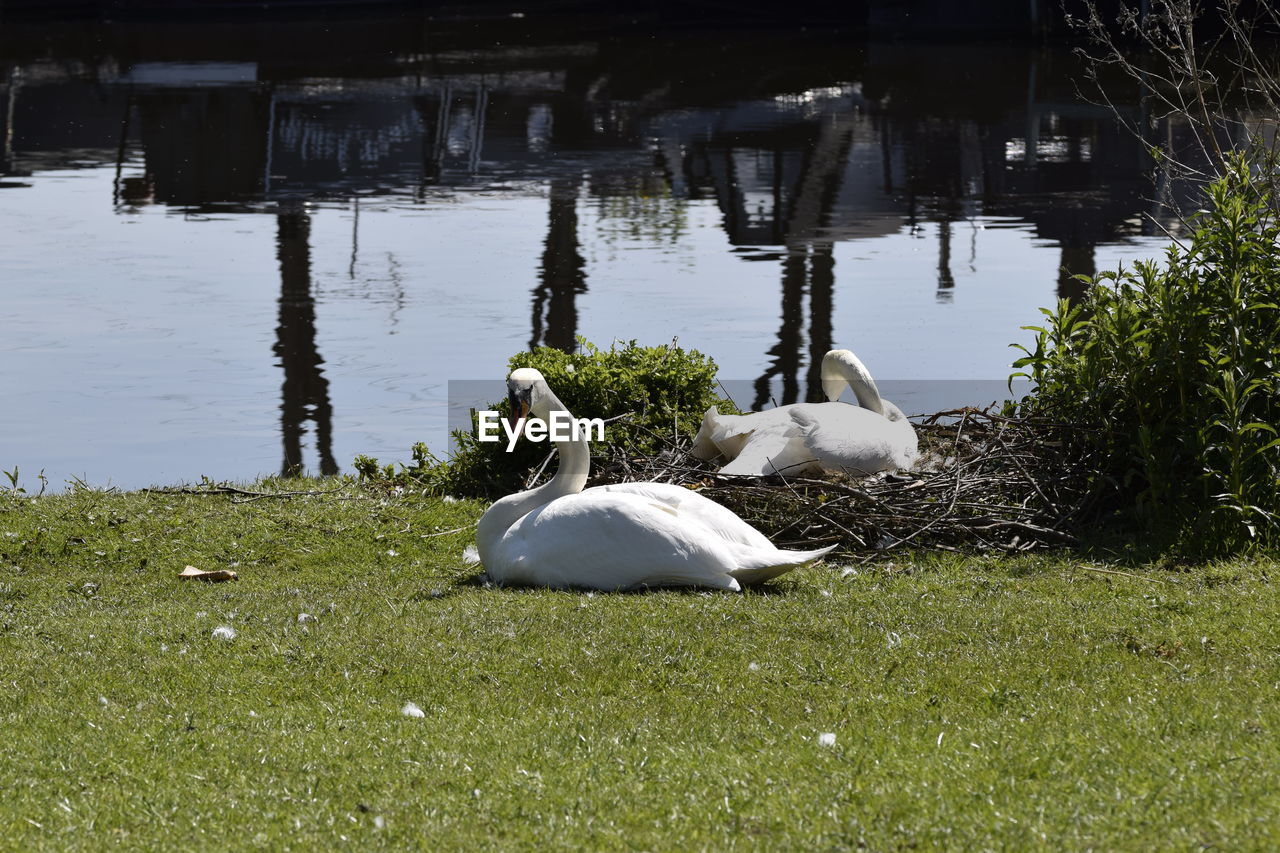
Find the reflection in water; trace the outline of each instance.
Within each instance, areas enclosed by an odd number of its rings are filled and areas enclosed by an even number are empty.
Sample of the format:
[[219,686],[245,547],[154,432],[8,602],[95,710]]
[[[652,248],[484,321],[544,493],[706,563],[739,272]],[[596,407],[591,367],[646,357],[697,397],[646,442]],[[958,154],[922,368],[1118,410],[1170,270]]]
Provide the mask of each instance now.
[[196,88],[159,89],[136,95],[140,137],[144,145],[146,174],[151,178],[155,199],[174,206],[199,206],[213,199],[224,201],[248,201],[261,197],[266,164],[263,144],[244,145],[246,131],[260,138],[267,125],[268,100],[256,89],[242,86],[209,86]]
[[1074,245],[1064,243],[1061,249],[1061,256],[1057,286],[1057,294],[1059,298],[1064,298],[1074,301],[1083,297],[1088,286],[1074,276],[1083,275],[1092,278],[1097,272],[1095,261],[1095,248],[1092,244]]
[[277,241],[281,280],[277,341],[273,349],[284,371],[280,411],[283,442],[282,476],[298,475],[303,469],[302,438],[306,431],[304,420],[314,421],[321,474],[337,474],[338,467],[332,454],[332,412],[327,381],[321,368],[323,361],[316,348],[315,303],[311,288],[310,217],[304,211],[295,209],[277,215]]
[[777,342],[767,353],[770,358],[769,368],[756,380],[755,389],[756,393],[752,409],[763,409],[770,401],[769,397],[771,380],[780,375],[782,379],[782,399],[775,402],[786,405],[796,402],[798,394],[797,372],[799,365],[803,303],[806,269],[806,255],[793,251],[788,254],[783,261],[781,321]]
[[825,400],[821,382],[821,362],[826,353],[833,348],[833,333],[832,320],[835,279],[835,264],[832,244],[827,241],[810,244],[809,272],[810,325],[809,330],[809,368],[806,381],[808,390],[806,400],[810,402],[820,402]]
[[777,343],[768,351],[770,365],[755,383],[754,409],[764,408],[770,401],[771,382],[776,378],[781,378],[781,398],[773,402],[784,405],[798,402],[800,393],[798,372],[802,362],[802,354],[805,297],[808,296],[809,318],[809,348],[806,401],[821,401],[825,399],[822,392],[820,372],[822,356],[833,347],[832,317],[835,263],[832,244],[827,241],[794,245],[783,260],[781,323]]
[[571,352],[575,346],[577,323],[576,296],[586,292],[585,263],[579,248],[577,208],[580,178],[570,176],[551,180],[549,190],[549,226],[539,272],[540,283],[533,291],[531,348],[546,346]]
[[955,282],[951,269],[951,239],[952,233],[951,220],[944,218],[938,223],[939,233],[938,273],[937,284],[939,302],[951,300]]
[[[849,161],[858,124],[858,114],[840,102],[824,105],[816,135],[802,148],[799,169],[790,170],[780,139],[767,162],[770,212],[757,211],[753,217],[772,222],[769,228],[773,240],[787,245],[787,254],[782,263],[782,320],[777,342],[769,351],[770,365],[757,380],[753,408],[762,408],[768,401],[771,380],[782,377],[782,405],[798,402],[799,394],[798,372],[802,359],[803,296],[809,295],[809,350],[806,400],[824,400],[820,379],[821,357],[831,348],[834,277],[833,243],[814,239],[832,224],[832,215]],[[730,197],[745,208],[747,193],[739,191]],[[751,228],[752,213],[746,210],[737,219]],[[737,181],[750,187],[749,179]]]
[[[469,299],[460,287],[425,283],[406,221],[441,222],[453,199],[492,205],[498,214],[509,200],[547,197],[546,223],[506,221],[512,234],[480,229],[458,254],[502,245],[501,275],[537,282],[529,297],[529,345],[573,349],[580,318],[592,324],[621,298],[600,265],[634,268],[606,252],[598,220],[625,235],[644,275],[661,276],[654,258],[689,272],[689,312],[722,306],[716,321],[751,329],[736,338],[739,375],[755,376],[754,403],[820,399],[820,356],[833,345],[857,348],[849,319],[895,308],[882,289],[907,277],[924,285],[930,317],[897,314],[896,324],[951,322],[963,313],[970,281],[995,277],[1031,257],[1028,246],[1053,245],[1060,269],[1006,287],[1075,298],[1084,287],[1070,276],[1095,272],[1095,248],[1151,233],[1146,144],[1118,128],[1108,109],[1080,101],[1066,51],[1015,43],[992,47],[877,42],[830,31],[602,33],[597,22],[443,22],[407,8],[381,18],[372,12],[331,27],[282,20],[209,26],[180,22],[102,22],[9,29],[0,47],[0,171],[23,182],[0,180],[0,198],[17,209],[48,187],[25,176],[105,165],[115,173],[103,202],[132,225],[148,204],[206,219],[275,215],[282,289],[275,352],[284,373],[280,424],[286,473],[301,469],[304,434],[314,428],[320,471],[335,471],[329,380],[316,340],[314,284],[326,280],[322,215],[313,221],[301,204],[346,208],[352,219],[334,239],[344,294],[386,307],[376,334],[393,333],[403,310],[408,338],[430,341],[447,310],[412,327],[415,301]],[[1149,119],[1134,92],[1115,91],[1118,108],[1137,124],[1153,126],[1151,143],[1175,149],[1184,130]],[[769,318],[745,320],[734,303],[739,288],[763,275],[769,282]],[[489,258],[468,257],[464,272],[437,281],[460,282],[488,273]],[[633,322],[638,334],[667,337],[643,307]],[[674,294],[669,281],[636,278],[625,286]],[[982,249],[1007,256],[979,258],[977,233],[987,227],[1017,230],[983,238]],[[645,218],[656,207],[674,212],[675,229]],[[603,335],[621,333],[629,318],[609,319]],[[864,279],[867,269],[887,270],[895,282]],[[1176,202],[1179,188],[1164,183],[1156,197]],[[954,240],[970,222],[969,252]],[[384,360],[377,382],[402,369]]]
[[14,119],[16,102],[21,82],[22,69],[15,65],[9,69],[4,82],[4,107],[0,114],[0,171],[0,175],[9,175],[18,174],[17,165],[15,161],[13,144],[14,138]]

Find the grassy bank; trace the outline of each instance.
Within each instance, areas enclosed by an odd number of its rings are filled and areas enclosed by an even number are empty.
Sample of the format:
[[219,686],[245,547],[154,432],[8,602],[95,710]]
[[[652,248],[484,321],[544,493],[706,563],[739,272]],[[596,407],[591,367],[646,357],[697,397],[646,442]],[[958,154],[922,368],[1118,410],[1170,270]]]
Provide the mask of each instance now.
[[[252,495],[108,494],[86,491],[34,500],[0,497],[0,844],[21,850],[99,847],[106,841],[166,848],[379,846],[496,849],[573,845],[601,849],[1100,847],[1275,846],[1280,795],[1280,609],[1269,560],[1240,561],[1178,572],[1141,566],[1102,566],[1128,575],[1085,570],[1074,557],[923,558],[846,573],[831,565],[800,570],[760,593],[607,595],[483,588],[460,558],[469,532],[428,536],[472,523],[481,506],[405,496],[386,500],[346,485],[265,483],[254,489],[337,489],[326,494],[254,499]],[[237,583],[206,585],[175,578],[185,564],[239,571]]]

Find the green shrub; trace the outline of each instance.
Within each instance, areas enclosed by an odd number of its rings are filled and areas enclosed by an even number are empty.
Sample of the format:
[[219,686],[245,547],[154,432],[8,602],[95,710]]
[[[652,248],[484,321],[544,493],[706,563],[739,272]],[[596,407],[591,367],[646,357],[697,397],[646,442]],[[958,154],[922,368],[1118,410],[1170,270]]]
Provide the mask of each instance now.
[[1280,365],[1280,231],[1270,190],[1244,157],[1232,157],[1223,178],[1206,187],[1206,206],[1193,217],[1190,240],[1170,246],[1162,264],[1151,261],[1100,275],[1081,305],[1060,302],[1043,327],[1026,327],[1037,333],[1036,345],[1013,365],[1036,383],[1032,394],[1020,404],[1020,412],[1094,428],[1072,433],[1085,451],[1096,456],[1097,488],[1115,509],[1130,509],[1151,528],[1180,535],[1185,549],[1211,553],[1276,542],[1280,448],[1277,442],[1277,370]]
[[[575,416],[606,419],[605,443],[593,445],[593,457],[610,456],[616,453],[647,457],[657,454],[675,437],[695,434],[707,407],[729,405],[715,396],[716,365],[707,355],[675,346],[641,347],[632,341],[603,350],[579,338],[579,351],[572,353],[545,347],[511,356],[507,368],[532,367],[540,371],[558,397]],[[356,469],[366,480],[424,488],[436,493],[460,496],[493,498],[522,488],[527,475],[545,460],[551,445],[521,440],[511,453],[506,451],[506,442],[478,442],[473,417],[472,430],[453,432],[457,450],[449,460],[436,459],[422,443],[413,446],[414,462],[409,467],[379,466],[376,459],[357,457]],[[510,410],[505,398],[488,406],[507,416]]]

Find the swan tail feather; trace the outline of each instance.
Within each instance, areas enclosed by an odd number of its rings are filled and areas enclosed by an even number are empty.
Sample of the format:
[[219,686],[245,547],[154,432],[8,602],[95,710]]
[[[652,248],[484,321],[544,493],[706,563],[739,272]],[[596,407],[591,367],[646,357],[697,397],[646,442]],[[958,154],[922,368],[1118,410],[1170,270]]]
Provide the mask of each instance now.
[[705,460],[712,460],[722,455],[722,451],[715,441],[715,435],[720,417],[717,406],[711,406],[704,414],[700,427],[694,439],[693,445],[690,451],[694,457]]
[[754,433],[754,428],[744,416],[732,415],[718,415],[711,426],[708,436],[718,449],[719,454],[730,460],[736,458],[743,450],[749,439]]
[[740,560],[740,565],[728,573],[743,584],[748,585],[762,583],[808,563],[818,560],[835,549],[838,545],[832,545],[824,548],[807,551],[793,551],[778,549],[772,552],[756,553],[746,556]]

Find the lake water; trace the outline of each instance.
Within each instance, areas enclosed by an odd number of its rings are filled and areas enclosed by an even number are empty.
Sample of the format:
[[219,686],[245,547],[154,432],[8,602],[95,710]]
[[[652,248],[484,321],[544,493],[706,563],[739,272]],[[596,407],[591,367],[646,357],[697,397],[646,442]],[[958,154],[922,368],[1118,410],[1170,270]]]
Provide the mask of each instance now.
[[806,398],[813,355],[847,346],[894,389],[908,413],[957,402],[991,403],[1040,308],[1080,290],[1070,277],[1160,253],[1144,147],[1076,92],[1068,53],[1024,45],[879,45],[835,31],[622,33],[577,21],[436,22],[392,17],[337,26],[272,22],[251,26],[118,23],[9,29],[0,54],[0,354],[0,468],[20,467],[28,489],[42,468],[55,488],[71,477],[123,487],[279,472],[348,470],[356,453],[403,460],[415,440],[446,449],[450,381],[501,379],[508,356],[531,345],[572,346],[575,338],[679,343],[708,354],[753,397],[739,404]]

